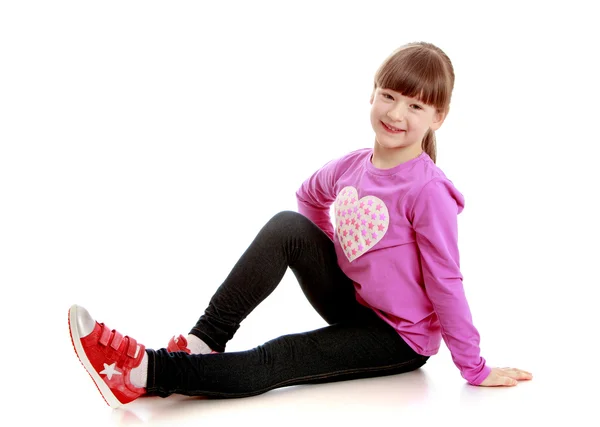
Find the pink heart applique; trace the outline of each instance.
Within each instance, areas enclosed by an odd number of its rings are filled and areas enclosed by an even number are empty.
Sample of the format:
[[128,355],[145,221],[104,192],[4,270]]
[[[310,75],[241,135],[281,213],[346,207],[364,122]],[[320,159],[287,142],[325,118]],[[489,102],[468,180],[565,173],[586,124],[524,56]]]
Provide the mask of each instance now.
[[349,186],[342,189],[336,199],[335,204],[336,232],[340,243],[350,263],[370,250],[375,244],[381,240],[387,231],[389,224],[389,213],[384,201],[374,196],[365,196],[358,200],[358,191],[353,187]]

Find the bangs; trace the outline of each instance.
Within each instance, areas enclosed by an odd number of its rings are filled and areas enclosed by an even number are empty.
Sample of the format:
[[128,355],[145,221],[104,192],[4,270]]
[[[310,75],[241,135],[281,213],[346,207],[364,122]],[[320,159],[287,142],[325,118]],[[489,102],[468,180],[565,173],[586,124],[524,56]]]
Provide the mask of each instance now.
[[415,98],[426,104],[434,107],[438,110],[445,111],[449,105],[453,86],[453,82],[444,60],[438,53],[420,46],[409,46],[401,48],[388,57],[380,67],[375,75],[374,88],[390,89],[400,93],[405,96]]

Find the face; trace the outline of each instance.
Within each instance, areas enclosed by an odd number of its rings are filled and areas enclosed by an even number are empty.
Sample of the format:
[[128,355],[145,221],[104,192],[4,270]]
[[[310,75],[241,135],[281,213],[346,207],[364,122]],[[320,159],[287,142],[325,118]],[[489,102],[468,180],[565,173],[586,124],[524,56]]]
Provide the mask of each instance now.
[[373,93],[370,100],[371,106],[371,123],[376,135],[376,143],[383,148],[391,149],[396,148],[406,148],[406,152],[421,153],[421,143],[428,129],[437,130],[443,122],[445,115],[436,111],[435,107],[423,103],[417,99],[406,97],[399,93],[388,89],[377,88]]

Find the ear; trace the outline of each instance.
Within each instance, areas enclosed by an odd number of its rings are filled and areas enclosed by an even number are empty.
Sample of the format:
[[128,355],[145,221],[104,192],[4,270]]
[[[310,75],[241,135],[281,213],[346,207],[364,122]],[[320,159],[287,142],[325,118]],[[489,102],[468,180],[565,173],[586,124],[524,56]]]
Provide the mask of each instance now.
[[447,112],[440,112],[442,111],[435,113],[434,119],[430,128],[434,131],[438,130],[442,125],[447,115]]
[[371,95],[369,103],[372,105],[373,104],[375,91],[373,91]]

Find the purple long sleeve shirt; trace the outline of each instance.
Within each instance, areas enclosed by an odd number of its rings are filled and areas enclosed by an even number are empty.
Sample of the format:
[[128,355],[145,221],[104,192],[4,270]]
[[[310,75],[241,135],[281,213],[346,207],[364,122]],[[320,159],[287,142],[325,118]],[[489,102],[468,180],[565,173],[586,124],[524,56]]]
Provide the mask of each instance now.
[[[430,356],[437,353],[443,338],[463,378],[473,385],[479,385],[491,371],[480,353],[478,332],[474,326],[464,291],[459,260],[457,215],[464,209],[464,197],[424,151],[416,158],[389,169],[378,169],[371,163],[372,149],[361,149],[328,163],[303,183],[297,193],[299,212],[313,221],[334,241],[339,266],[354,283],[357,301],[375,311],[379,317],[396,329],[400,335],[418,354]],[[330,214],[334,215],[335,230]]]

